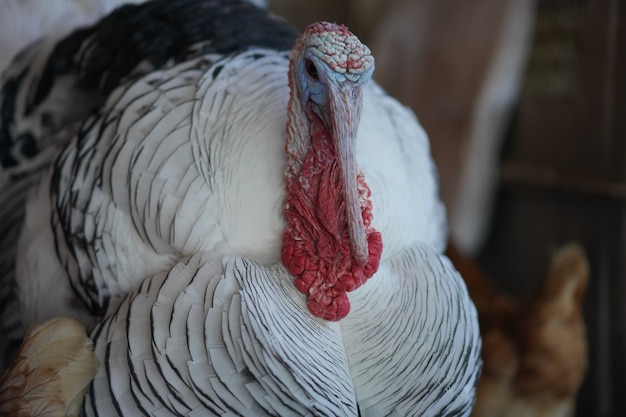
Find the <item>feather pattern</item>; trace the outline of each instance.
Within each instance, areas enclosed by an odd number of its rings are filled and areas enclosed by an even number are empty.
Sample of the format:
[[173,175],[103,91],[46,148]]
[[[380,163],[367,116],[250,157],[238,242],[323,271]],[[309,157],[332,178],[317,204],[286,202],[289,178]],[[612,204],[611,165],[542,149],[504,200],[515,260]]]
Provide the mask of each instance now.
[[[157,0],[141,5],[128,5],[116,10],[93,26],[81,29],[61,40],[52,33],[21,52],[4,74],[0,94],[0,184],[3,188],[0,231],[0,314],[5,341],[9,344],[18,344],[25,327],[58,314],[73,316],[88,324],[92,321],[85,309],[72,300],[74,289],[80,294],[96,289],[72,288],[65,277],[67,273],[54,247],[54,235],[46,217],[50,215],[51,207],[48,195],[54,172],[44,172],[54,160],[59,151],[76,135],[85,136],[102,117],[96,114],[79,129],[83,120],[103,105],[115,87],[146,73],[211,54],[214,59],[255,44],[288,49],[297,33],[286,24],[275,24],[276,19],[246,2],[222,0]],[[9,9],[2,18],[9,18],[9,12],[22,12],[36,7],[36,1],[24,1],[18,6],[11,0],[1,4]],[[99,223],[100,230],[94,229],[96,224],[88,213],[81,236],[101,232],[112,224]],[[41,269],[48,279],[23,280],[17,276],[39,273]],[[49,293],[43,282],[59,286]],[[254,22],[259,31],[243,31]],[[30,209],[25,209],[27,197],[31,199]],[[15,350],[11,346],[6,353],[9,358]],[[93,171],[90,179],[100,182]],[[16,250],[18,241],[23,243],[21,250]],[[83,262],[93,262],[93,258],[82,258]],[[60,307],[55,311],[49,311],[48,306]],[[35,311],[23,306],[39,306]],[[107,53],[114,46],[116,54]],[[90,311],[99,311],[93,304]],[[36,263],[30,261],[36,258],[42,259]],[[80,158],[90,158],[88,153]],[[185,216],[178,216],[180,223]]]
[[[92,26],[80,29],[63,38],[49,36],[31,45],[19,55],[3,77],[3,87],[0,99],[0,157],[3,170],[31,157],[54,142],[52,134],[82,120],[101,106],[112,90],[128,79],[208,53],[226,54],[244,49],[250,45],[289,49],[297,33],[289,25],[276,23],[266,12],[245,1],[211,0],[157,0],[138,5],[125,4]],[[256,30],[245,30],[253,25]]]
[[[267,265],[244,258],[207,252],[199,253],[180,261],[168,273],[160,273],[144,281],[138,290],[127,296],[116,311],[93,330],[97,356],[106,358],[107,367],[101,367],[85,400],[85,415],[262,415],[371,416],[468,415],[471,410],[477,375],[474,365],[478,361],[480,344],[476,327],[476,315],[462,280],[448,261],[425,244],[418,244],[384,263],[375,280],[350,294],[353,312],[340,323],[332,323],[312,317],[306,307],[305,297],[294,288],[289,274],[281,264]],[[440,323],[451,323],[450,331],[442,332]],[[395,317],[404,317],[402,327],[393,321]]]

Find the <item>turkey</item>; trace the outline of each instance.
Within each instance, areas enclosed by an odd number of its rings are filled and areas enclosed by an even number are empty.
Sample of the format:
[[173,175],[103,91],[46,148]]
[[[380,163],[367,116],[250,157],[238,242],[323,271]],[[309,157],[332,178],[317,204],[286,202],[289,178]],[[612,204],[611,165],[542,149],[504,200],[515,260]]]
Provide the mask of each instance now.
[[[460,277],[441,253],[446,241],[445,214],[437,194],[436,176],[426,136],[413,114],[370,81],[375,62],[368,48],[343,26],[319,21],[299,35],[282,21],[254,5],[238,1],[156,1],[120,8],[91,28],[73,33],[42,58],[37,48],[22,56],[6,74],[2,100],[4,197],[13,202],[15,221],[3,226],[3,248],[18,243],[13,258],[4,256],[2,270],[16,301],[2,312],[6,328],[28,326],[57,315],[72,315],[91,327],[97,355],[102,364],[84,403],[86,415],[469,415],[481,362],[477,315]],[[22,138],[28,138],[30,152],[23,153]],[[114,44],[116,54],[104,54]]]

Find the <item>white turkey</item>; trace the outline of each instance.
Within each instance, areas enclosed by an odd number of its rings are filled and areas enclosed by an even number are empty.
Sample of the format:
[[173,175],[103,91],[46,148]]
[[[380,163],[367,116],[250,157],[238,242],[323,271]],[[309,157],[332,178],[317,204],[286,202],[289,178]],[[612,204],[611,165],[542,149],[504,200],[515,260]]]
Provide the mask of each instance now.
[[440,254],[445,243],[445,222],[426,136],[412,114],[370,81],[375,61],[366,47],[342,25],[316,22],[299,36],[288,25],[251,4],[237,1],[160,1],[119,9],[92,28],[73,33],[49,53],[32,49],[7,70],[2,99],[3,198],[12,201],[15,220],[3,226],[5,248],[19,240],[14,257],[4,256],[2,270],[17,302],[5,303],[4,324],[10,331],[61,314],[70,314],[88,324],[97,323],[91,333],[102,365],[85,401],[86,415],[469,415],[480,368],[477,316],[460,277]]

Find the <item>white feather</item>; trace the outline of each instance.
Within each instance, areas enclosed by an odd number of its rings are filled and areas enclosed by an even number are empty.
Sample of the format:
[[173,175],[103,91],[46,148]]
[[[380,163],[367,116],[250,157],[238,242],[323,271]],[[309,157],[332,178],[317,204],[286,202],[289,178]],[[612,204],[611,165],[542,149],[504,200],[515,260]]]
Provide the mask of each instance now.
[[202,412],[208,415],[276,415],[357,416],[357,405],[362,416],[469,415],[473,402],[480,346],[476,314],[462,280],[448,261],[424,244],[417,244],[384,264],[371,282],[351,294],[352,309],[347,318],[336,324],[312,317],[307,309],[304,295],[296,290],[287,271],[280,264],[269,266],[243,258],[206,252],[197,254],[176,264],[170,271],[147,279],[136,293],[130,294],[121,305],[94,333],[97,354],[111,365],[101,368],[86,399],[86,415],[102,415],[114,397],[115,408],[125,415],[136,413],[171,415]]
[[[266,50],[251,51],[216,61],[212,66],[222,68],[217,78],[212,70],[204,70],[204,59],[193,60],[164,71],[156,71],[114,93],[105,106],[103,119],[83,138],[74,140],[61,155],[58,207],[69,212],[60,222],[69,223],[73,233],[94,233],[84,237],[93,247],[71,253],[63,240],[56,239],[63,263],[71,265],[75,256],[78,265],[69,274],[94,275],[100,303],[106,297],[118,297],[138,287],[144,277],[169,267],[177,258],[201,251],[228,252],[270,263],[278,261],[284,223],[283,215],[287,93],[287,54]],[[446,242],[445,211],[438,197],[436,172],[430,156],[427,138],[412,113],[372,83],[365,91],[362,120],[358,138],[358,161],[372,192],[374,225],[384,236],[383,260],[392,257],[408,245],[423,241],[442,251]],[[37,279],[48,280],[47,264],[35,271],[30,270],[17,280]],[[45,201],[31,200],[30,205],[46,207]],[[44,223],[34,227],[46,234]],[[381,145],[379,137],[387,138]]]

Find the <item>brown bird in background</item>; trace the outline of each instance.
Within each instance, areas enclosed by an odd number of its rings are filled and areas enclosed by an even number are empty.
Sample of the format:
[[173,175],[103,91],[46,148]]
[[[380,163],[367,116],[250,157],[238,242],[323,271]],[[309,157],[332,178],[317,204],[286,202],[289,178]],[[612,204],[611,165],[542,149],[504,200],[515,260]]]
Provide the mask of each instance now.
[[479,382],[474,417],[562,417],[574,415],[576,395],[587,371],[587,343],[582,308],[582,303],[588,282],[589,270],[587,259],[582,247],[577,244],[570,244],[561,248],[553,255],[549,269],[540,291],[527,302],[521,302],[499,290],[473,261],[463,256],[452,244],[446,252],[466,281],[470,294],[477,307],[483,341],[482,354],[484,365],[482,376]]
[[33,328],[26,337],[15,360],[0,381],[0,416],[56,416],[66,416],[71,417],[79,415],[84,395],[98,368],[98,362],[92,350],[92,342],[87,335],[85,327],[74,319],[59,317]]

